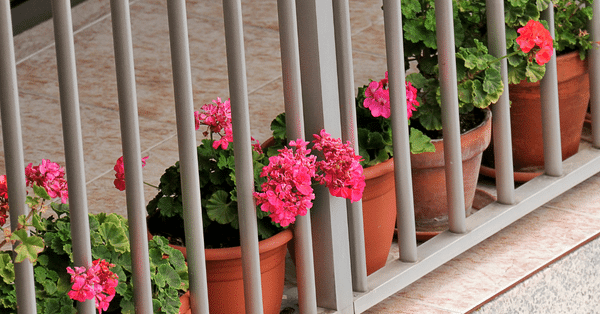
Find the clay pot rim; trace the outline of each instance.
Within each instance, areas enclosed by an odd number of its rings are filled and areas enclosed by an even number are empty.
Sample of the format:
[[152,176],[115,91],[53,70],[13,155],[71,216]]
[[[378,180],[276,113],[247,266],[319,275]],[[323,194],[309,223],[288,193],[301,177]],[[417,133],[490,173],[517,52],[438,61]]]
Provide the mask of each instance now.
[[365,176],[365,180],[367,180],[381,176],[390,172],[394,171],[394,160],[392,156],[391,158],[385,161],[375,165],[364,168],[363,169],[363,175]]
[[[275,249],[288,242],[292,239],[293,235],[292,230],[288,228],[265,240],[259,241],[259,254],[262,254],[271,250]],[[241,246],[225,248],[219,248],[205,249],[205,260],[215,261],[241,258]]]

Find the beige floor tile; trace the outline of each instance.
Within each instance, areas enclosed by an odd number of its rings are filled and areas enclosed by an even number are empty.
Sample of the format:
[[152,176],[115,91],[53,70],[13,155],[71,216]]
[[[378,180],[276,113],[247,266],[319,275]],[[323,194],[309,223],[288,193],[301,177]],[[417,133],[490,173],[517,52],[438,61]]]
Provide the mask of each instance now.
[[563,194],[547,203],[546,206],[572,210],[576,212],[596,217],[600,217],[600,193],[590,191],[600,191],[600,175],[596,174]]
[[[484,301],[492,295],[534,271],[548,262],[586,239],[597,232],[600,220],[594,219],[568,211],[542,207],[433,271],[401,291],[396,295],[418,302],[453,311],[463,312]],[[574,230],[573,225],[579,226]]]

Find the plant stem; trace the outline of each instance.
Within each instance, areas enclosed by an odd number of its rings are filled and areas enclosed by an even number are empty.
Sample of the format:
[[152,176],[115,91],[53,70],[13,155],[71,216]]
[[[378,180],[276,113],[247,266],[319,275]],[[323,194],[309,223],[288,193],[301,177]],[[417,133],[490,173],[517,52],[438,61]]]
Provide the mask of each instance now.
[[159,189],[158,186],[153,185],[144,181],[143,183],[147,185],[156,189]]

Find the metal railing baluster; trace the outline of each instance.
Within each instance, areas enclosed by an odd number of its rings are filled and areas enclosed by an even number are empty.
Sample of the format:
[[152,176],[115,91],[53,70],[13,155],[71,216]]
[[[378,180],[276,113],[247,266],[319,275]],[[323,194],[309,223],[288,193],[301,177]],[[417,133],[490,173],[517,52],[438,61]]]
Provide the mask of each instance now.
[[[0,115],[2,122],[2,132],[6,170],[7,184],[9,200],[11,230],[14,231],[18,224],[18,216],[28,214],[26,202],[26,187],[24,159],[18,89],[10,5],[8,1],[0,1],[0,8]],[[20,263],[15,264],[15,282],[16,296],[19,307],[20,313],[37,314],[33,268],[28,259]]]
[[[53,0],[52,5],[59,86],[63,135],[65,147],[66,173],[68,178],[69,202],[73,251],[73,257],[75,265],[88,267],[92,265],[91,247],[87,201],[80,113],[72,22],[70,1],[62,0]],[[92,299],[78,304],[78,312],[83,313],[95,313],[95,303]]]
[[249,113],[246,69],[245,58],[242,15],[241,4],[240,0],[224,0],[223,3],[226,43],[228,72],[235,157],[235,168],[238,197],[238,209],[240,220],[240,227],[245,303],[246,313],[262,313],[263,311],[257,228],[256,209],[252,193],[254,184]]
[[398,244],[400,252],[400,260],[404,262],[416,262],[418,258],[415,225],[414,202],[413,195],[408,121],[406,95],[404,54],[401,7],[401,0],[385,0],[384,5],[384,13],[386,44],[391,110],[391,120],[393,129],[394,164],[396,187],[397,219],[398,233]]
[[[335,37],[337,62],[338,85],[340,104],[342,139],[351,142],[355,151],[359,152],[356,118],[355,95],[352,50],[349,8],[348,0],[333,0]],[[367,291],[367,273],[363,218],[362,201],[351,202],[347,200],[350,246],[353,290],[361,292]]]
[[[277,0],[280,39],[283,87],[286,118],[286,133],[289,139],[305,138],[300,67],[295,1],[283,0]],[[297,217],[294,227],[295,258],[296,272],[301,275],[297,277],[298,296],[299,302],[298,306],[301,313],[317,313],[317,307],[315,281],[314,261],[312,245],[311,223],[310,210],[306,215]]]
[[[493,141],[496,175],[496,185],[498,201],[503,204],[515,204],[513,161],[512,156],[511,125],[510,122],[510,104],[509,93],[507,59],[500,60],[502,81],[504,85],[504,91],[497,102],[491,106],[493,116],[492,120],[493,126]],[[505,29],[504,6],[503,1],[487,0],[486,3],[487,6],[488,42],[490,53],[496,57],[506,56],[506,40]]]
[[[559,109],[558,88],[556,58],[556,49],[554,49],[551,59],[546,65],[546,72],[540,83],[540,87],[542,110],[542,131],[543,137],[545,174],[552,176],[560,176],[563,174],[562,165],[562,156]],[[542,18],[548,22],[549,30],[553,40],[555,36],[554,23],[554,7],[550,4],[547,9],[542,12]]]
[[[594,44],[588,55],[589,60],[590,84],[590,104],[592,125],[593,147],[600,148],[600,43],[600,18],[593,18],[590,22],[591,40]],[[596,1],[592,4],[594,16],[600,12],[600,1]]]
[[452,0],[435,0],[436,27],[438,48],[438,59],[441,90],[442,116],[446,181],[449,213],[449,229],[455,233],[466,233],[464,191],[462,165],[458,99],[454,33]]
[[139,127],[136,88],[133,53],[129,2],[122,0],[110,0],[111,9],[117,85],[124,168],[127,180],[126,189],[126,197],[130,239],[131,253],[133,266],[133,279],[134,301],[136,311],[141,312],[153,311],[148,246],[145,203],[143,189],[143,180],[141,160]]
[[196,142],[190,57],[185,0],[169,0],[168,4],[169,28],[171,51],[178,139],[181,173],[181,184],[187,188],[183,189],[184,222],[190,284],[191,308],[194,313],[209,313],[207,278],[205,260],[203,225],[201,207],[201,199]]

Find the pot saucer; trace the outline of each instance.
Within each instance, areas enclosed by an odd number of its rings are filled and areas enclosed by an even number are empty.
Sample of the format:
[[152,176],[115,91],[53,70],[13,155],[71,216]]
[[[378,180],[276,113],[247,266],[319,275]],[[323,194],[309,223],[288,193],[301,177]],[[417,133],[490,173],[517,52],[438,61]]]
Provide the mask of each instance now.
[[[514,175],[514,181],[519,183],[523,183],[527,182],[536,177],[544,173],[542,172],[544,171],[521,172],[516,172],[515,170]],[[492,168],[481,165],[480,170],[480,174],[491,178],[496,178],[496,173],[495,168]]]

